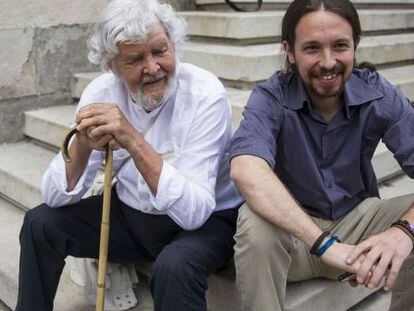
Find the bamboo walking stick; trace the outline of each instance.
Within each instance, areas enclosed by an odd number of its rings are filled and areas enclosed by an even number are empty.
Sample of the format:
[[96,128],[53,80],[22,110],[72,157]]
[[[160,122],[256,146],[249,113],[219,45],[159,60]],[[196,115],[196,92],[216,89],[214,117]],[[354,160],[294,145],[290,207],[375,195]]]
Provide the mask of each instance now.
[[[103,192],[103,202],[101,226],[100,243],[99,254],[97,287],[96,306],[96,311],[104,311],[105,293],[105,282],[107,262],[107,257],[109,237],[109,220],[111,196],[112,172],[113,152],[108,145],[106,149],[105,170]],[[68,145],[72,136],[77,133],[77,129],[72,129],[66,135],[61,147],[61,152],[65,162],[69,163],[71,161],[68,150]]]
[[109,220],[110,210],[111,192],[112,172],[113,152],[108,145],[106,149],[105,170],[103,196],[103,202],[102,215],[101,228],[100,245],[99,252],[98,275],[97,288],[96,307],[96,311],[104,311],[105,293],[105,284],[107,261],[107,257],[109,237]]

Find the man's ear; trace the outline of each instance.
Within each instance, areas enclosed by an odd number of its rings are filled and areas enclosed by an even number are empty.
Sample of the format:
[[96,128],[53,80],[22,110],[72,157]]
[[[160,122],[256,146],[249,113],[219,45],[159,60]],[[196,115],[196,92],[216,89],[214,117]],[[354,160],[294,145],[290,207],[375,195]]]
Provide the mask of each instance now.
[[107,62],[107,67],[110,71],[111,70],[114,75],[119,76],[119,72],[116,64],[114,59],[112,59]]
[[291,49],[287,41],[285,39],[282,43],[283,49],[285,52],[288,58],[288,60],[290,64],[294,64],[295,63],[294,52],[293,54],[293,49]]

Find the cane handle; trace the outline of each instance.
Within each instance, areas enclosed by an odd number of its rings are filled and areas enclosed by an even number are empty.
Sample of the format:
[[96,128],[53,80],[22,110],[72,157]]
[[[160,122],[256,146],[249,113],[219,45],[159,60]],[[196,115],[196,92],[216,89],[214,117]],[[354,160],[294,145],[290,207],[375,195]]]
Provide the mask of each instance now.
[[70,154],[69,156],[68,146],[71,139],[73,135],[74,135],[79,131],[75,128],[71,128],[66,134],[61,146],[61,150],[62,156],[64,160],[66,163],[70,163],[71,161]]

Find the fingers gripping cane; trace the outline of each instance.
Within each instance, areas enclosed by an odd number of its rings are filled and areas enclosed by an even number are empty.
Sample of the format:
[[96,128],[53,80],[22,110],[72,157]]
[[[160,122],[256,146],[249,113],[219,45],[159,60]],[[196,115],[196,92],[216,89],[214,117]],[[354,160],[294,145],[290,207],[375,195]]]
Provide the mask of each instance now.
[[[113,152],[108,145],[106,148],[105,171],[103,191],[103,203],[101,227],[98,272],[96,306],[96,311],[104,311],[105,281],[107,262],[107,257],[109,237],[109,222],[110,208],[111,194],[112,172]],[[76,127],[67,133],[61,147],[61,152],[65,162],[67,163],[71,162],[68,150],[68,145],[71,138],[77,132]]]

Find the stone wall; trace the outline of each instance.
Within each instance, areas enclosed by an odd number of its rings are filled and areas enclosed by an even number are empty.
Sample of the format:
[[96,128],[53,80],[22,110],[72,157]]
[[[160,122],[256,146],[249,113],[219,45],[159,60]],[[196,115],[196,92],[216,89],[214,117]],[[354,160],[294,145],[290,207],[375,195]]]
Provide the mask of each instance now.
[[68,104],[71,100],[70,91],[70,80],[73,73],[81,71],[92,71],[98,69],[88,63],[86,41],[92,31],[94,22],[108,0],[49,0],[1,0],[0,5],[0,67],[0,143],[17,141],[22,139],[23,112],[30,109],[34,109],[54,105]]
[[[31,109],[42,108],[47,106],[67,104],[71,102],[70,84],[73,73],[99,70],[88,62],[86,41],[92,33],[94,24],[103,8],[110,0],[0,0],[0,7],[0,143],[15,142],[22,139],[23,112]],[[194,9],[194,0],[166,0],[178,10],[189,10]]]

